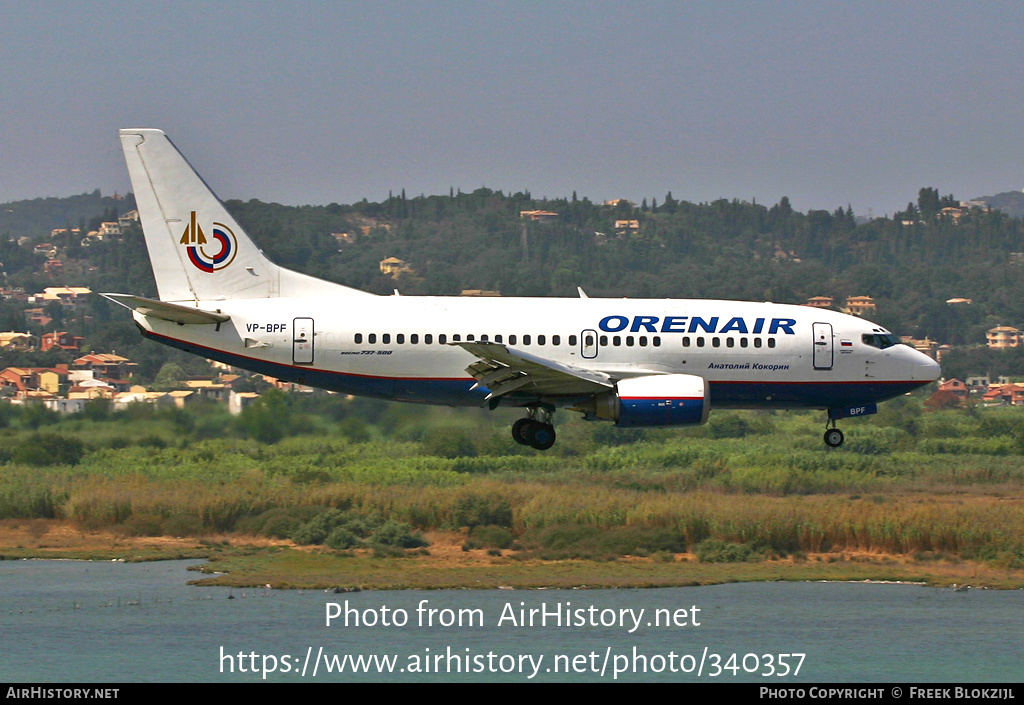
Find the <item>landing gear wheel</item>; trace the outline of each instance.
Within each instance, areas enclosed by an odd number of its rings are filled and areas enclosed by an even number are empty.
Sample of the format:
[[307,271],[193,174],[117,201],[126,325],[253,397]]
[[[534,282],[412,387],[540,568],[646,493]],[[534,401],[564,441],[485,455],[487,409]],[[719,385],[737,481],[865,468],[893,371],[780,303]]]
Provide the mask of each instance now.
[[523,418],[516,421],[513,425],[511,431],[513,439],[518,443],[522,445],[531,445],[529,431],[529,427],[536,422],[529,418]]
[[529,440],[529,445],[538,450],[545,450],[549,449],[554,445],[556,438],[554,427],[550,424],[539,422],[533,422],[531,426],[527,428],[526,433]]
[[827,446],[834,448],[836,448],[842,445],[844,441],[844,434],[837,428],[827,429],[824,435],[824,441]]
[[542,404],[535,404],[528,407],[529,416],[518,420],[514,423],[511,430],[513,439],[518,443],[530,446],[538,450],[548,450],[554,445],[556,438],[555,430],[551,422],[554,411],[554,407]]

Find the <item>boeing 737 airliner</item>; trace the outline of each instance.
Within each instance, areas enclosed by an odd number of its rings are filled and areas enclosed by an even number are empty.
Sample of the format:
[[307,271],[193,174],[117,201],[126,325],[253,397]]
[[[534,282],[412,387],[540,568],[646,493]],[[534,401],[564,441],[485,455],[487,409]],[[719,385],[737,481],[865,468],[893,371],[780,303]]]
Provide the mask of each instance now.
[[160,129],[123,129],[120,135],[157,285],[159,300],[112,293],[106,297],[133,310],[134,319],[145,337],[202,356],[285,380],[335,391],[401,401],[458,406],[521,407],[529,414],[512,425],[515,441],[542,450],[555,443],[552,415],[561,407],[626,427],[690,426],[705,423],[712,408],[818,409],[827,411],[825,443],[835,448],[844,442],[835,420],[875,412],[876,404],[936,380],[940,367],[930,358],[902,344],[891,332],[860,318],[831,311],[794,305],[716,300],[663,300],[587,298],[506,298],[377,296],[279,267],[267,259]]

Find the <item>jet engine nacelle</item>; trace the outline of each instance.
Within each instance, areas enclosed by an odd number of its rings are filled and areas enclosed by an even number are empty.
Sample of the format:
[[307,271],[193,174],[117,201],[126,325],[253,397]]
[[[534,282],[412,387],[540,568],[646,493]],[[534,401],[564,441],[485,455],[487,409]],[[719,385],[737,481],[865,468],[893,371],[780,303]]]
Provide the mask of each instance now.
[[710,409],[708,385],[704,379],[695,375],[679,374],[645,376],[620,380],[615,391],[596,395],[591,401],[576,407],[585,412],[587,418],[612,420],[620,427],[694,426],[706,423]]

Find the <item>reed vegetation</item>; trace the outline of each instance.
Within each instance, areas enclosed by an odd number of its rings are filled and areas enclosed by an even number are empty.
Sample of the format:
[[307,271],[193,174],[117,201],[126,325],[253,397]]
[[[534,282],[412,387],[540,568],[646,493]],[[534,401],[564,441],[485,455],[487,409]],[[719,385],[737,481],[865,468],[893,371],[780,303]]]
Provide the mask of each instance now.
[[616,439],[617,429],[560,416],[559,445],[546,455],[515,444],[508,435],[509,414],[416,408],[319,396],[290,398],[279,410],[294,433],[271,444],[256,439],[244,419],[226,419],[219,409],[55,417],[11,411],[0,436],[0,519],[61,518],[87,529],[113,529],[127,535],[201,535],[232,532],[325,542],[333,530],[338,549],[390,535],[391,546],[427,530],[469,528],[478,534],[477,545],[509,544],[523,556],[547,558],[697,553],[708,561],[853,550],[916,555],[946,554],[1015,568],[1024,564],[1024,410],[1011,409],[923,411],[919,398],[899,399],[885,414],[844,424],[848,443],[837,451],[823,447],[821,414],[718,412],[707,427],[679,430],[631,431]]

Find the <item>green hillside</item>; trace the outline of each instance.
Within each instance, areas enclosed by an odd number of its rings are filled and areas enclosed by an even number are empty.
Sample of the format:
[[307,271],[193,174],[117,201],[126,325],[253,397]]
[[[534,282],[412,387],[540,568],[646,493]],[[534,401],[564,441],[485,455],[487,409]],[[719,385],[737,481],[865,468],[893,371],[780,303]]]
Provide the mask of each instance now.
[[96,229],[101,221],[116,220],[117,215],[135,207],[133,197],[108,196],[104,198],[98,189],[92,192],[68,197],[50,197],[10,202],[0,205],[0,235],[16,238],[26,236],[35,238],[48,236],[52,230],[62,228]]
[[[1024,298],[1017,294],[1024,240],[1021,220],[995,210],[961,209],[954,217],[941,211],[958,201],[931,188],[922,188],[904,212],[858,224],[851,210],[795,212],[786,198],[771,206],[734,200],[693,203],[671,197],[603,206],[585,198],[535,199],[528,193],[505,194],[482,188],[473,192],[408,198],[403,192],[379,203],[295,207],[257,201],[228,201],[227,206],[271,258],[286,266],[377,293],[453,295],[465,289],[499,290],[505,296],[576,296],[579,285],[592,297],[705,297],[803,303],[814,295],[832,296],[839,306],[848,295],[871,295],[879,308],[873,318],[897,333],[954,344],[983,343],[985,330],[1000,323],[1024,327]],[[53,239],[46,225],[79,227],[111,219],[134,205],[130,196],[118,201],[95,194],[4,204],[0,232],[13,239],[28,236],[29,244],[0,244],[7,285],[35,290],[54,285],[85,285],[96,291],[121,291],[151,295],[155,292],[140,228],[133,226],[121,238],[83,247],[76,236],[55,239],[63,274],[42,274],[43,256],[31,255],[32,244]],[[141,343],[126,317],[99,300],[81,320],[59,321],[95,347],[108,346],[136,354]],[[390,256],[403,260],[411,270],[394,277],[380,273],[380,262]],[[0,307],[0,327],[15,327],[20,312],[7,303]],[[951,298],[971,298],[971,305],[947,305]],[[540,210],[554,215],[526,217],[521,212]]]

